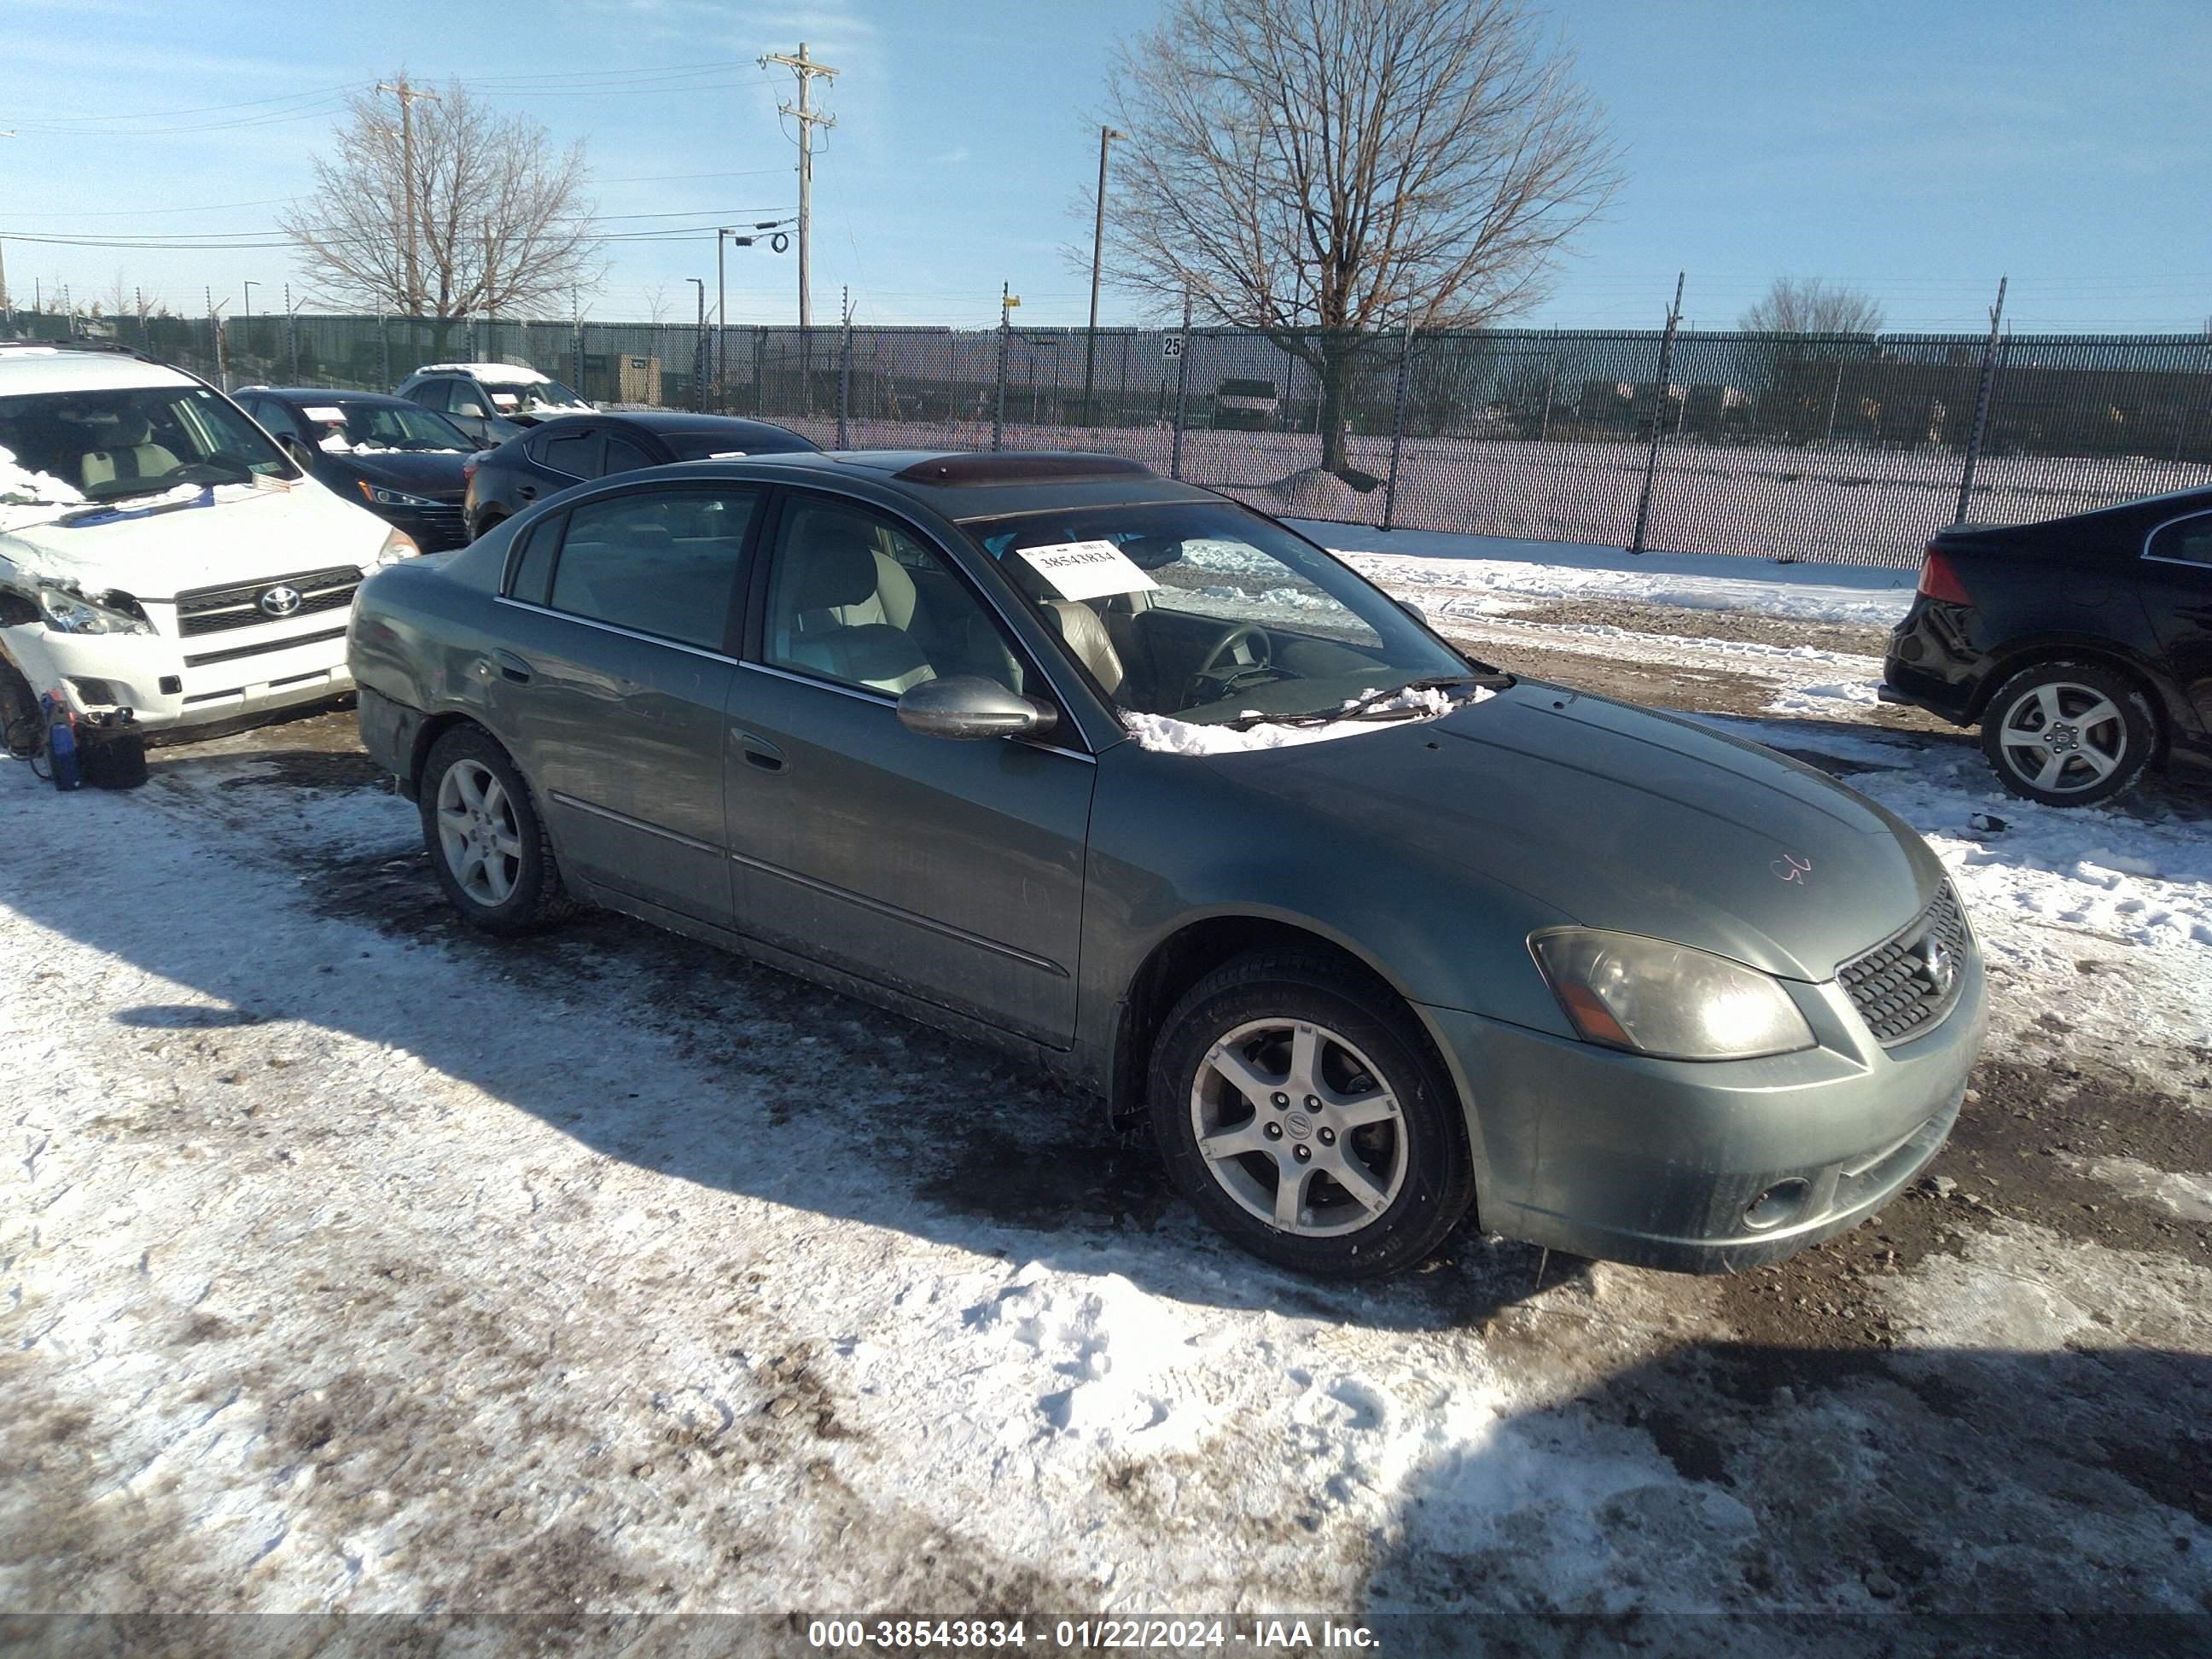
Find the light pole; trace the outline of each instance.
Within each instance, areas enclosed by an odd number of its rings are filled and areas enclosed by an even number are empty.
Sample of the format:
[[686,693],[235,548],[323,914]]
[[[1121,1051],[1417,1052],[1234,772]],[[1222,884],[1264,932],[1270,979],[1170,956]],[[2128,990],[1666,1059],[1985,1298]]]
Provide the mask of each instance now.
[[256,285],[255,282],[248,280],[243,283],[244,297],[240,315],[241,319],[251,314],[251,288]]
[[693,277],[685,279],[695,286],[697,296],[697,320],[695,336],[695,404],[698,412],[705,412],[706,343],[705,326],[704,285],[702,278]]
[[1101,128],[1088,332],[1086,338],[1085,374],[1083,404],[1085,424],[1097,424],[1092,403],[1095,355],[1103,249],[1103,237],[1109,143],[1127,135],[1103,125]]

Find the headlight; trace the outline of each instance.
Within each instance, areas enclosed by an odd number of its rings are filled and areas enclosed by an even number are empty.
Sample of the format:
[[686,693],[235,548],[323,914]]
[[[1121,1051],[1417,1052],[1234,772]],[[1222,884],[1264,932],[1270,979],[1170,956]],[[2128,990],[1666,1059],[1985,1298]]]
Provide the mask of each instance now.
[[435,500],[375,485],[365,480],[356,480],[357,486],[367,500],[374,505],[405,507],[434,507],[441,504]]
[[118,594],[107,597],[122,601],[120,605],[101,605],[64,589],[42,586],[38,591],[39,604],[50,626],[62,632],[81,635],[121,635],[153,633],[153,626],[134,601]]
[[412,538],[402,531],[393,529],[388,532],[376,558],[377,566],[393,564],[420,555],[421,549]]
[[1642,936],[1578,928],[1534,935],[1529,942],[1539,964],[1573,1025],[1586,1040],[1656,1057],[1692,1060],[1741,1059],[1784,1053],[1811,1047],[1815,1040],[1803,1016],[1778,981],[1762,972],[1704,951]]

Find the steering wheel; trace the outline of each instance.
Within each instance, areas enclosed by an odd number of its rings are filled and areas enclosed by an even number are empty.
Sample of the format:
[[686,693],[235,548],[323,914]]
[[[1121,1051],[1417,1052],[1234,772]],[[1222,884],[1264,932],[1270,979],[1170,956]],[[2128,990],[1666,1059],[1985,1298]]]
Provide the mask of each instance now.
[[[1271,646],[1267,634],[1258,625],[1245,623],[1231,626],[1212,644],[1192,678],[1194,688],[1206,681],[1218,681],[1225,690],[1249,674],[1271,668]],[[1224,660],[1231,665],[1224,669]]]

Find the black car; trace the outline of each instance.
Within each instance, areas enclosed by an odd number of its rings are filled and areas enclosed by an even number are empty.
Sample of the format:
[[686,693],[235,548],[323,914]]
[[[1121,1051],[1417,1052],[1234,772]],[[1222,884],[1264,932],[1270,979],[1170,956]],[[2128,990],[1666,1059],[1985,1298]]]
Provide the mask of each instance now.
[[406,400],[380,393],[319,388],[255,386],[240,391],[234,398],[313,477],[409,533],[424,553],[458,548],[468,540],[460,507],[466,484],[465,465],[478,446],[447,418]]
[[2086,805],[2115,797],[2148,768],[2176,761],[2212,766],[2212,487],[2033,524],[2002,527],[1961,525],[1941,532],[1928,545],[1914,605],[1890,637],[1881,700],[1921,707],[1960,725],[1981,724],[1982,746],[2008,790],[2053,806]]
[[756,420],[666,410],[563,417],[545,422],[502,444],[471,464],[465,512],[471,536],[478,536],[538,499],[584,481],[667,463],[819,450],[817,445],[787,428]]

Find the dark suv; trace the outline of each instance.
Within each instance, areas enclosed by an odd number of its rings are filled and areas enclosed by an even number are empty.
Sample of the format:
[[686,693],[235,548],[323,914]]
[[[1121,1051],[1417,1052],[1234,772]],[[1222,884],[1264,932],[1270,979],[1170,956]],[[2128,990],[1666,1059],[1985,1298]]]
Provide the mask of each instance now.
[[471,462],[465,514],[471,535],[479,535],[538,500],[586,480],[675,462],[813,451],[818,447],[803,435],[771,422],[666,410],[562,417],[538,426]]
[[1920,707],[1960,725],[1980,723],[1982,746],[2008,790],[2053,806],[2086,805],[2118,796],[2147,768],[2172,760],[2212,765],[2212,487],[2030,525],[2003,527],[1959,525],[1929,543],[1914,605],[1890,637],[1881,699]]

